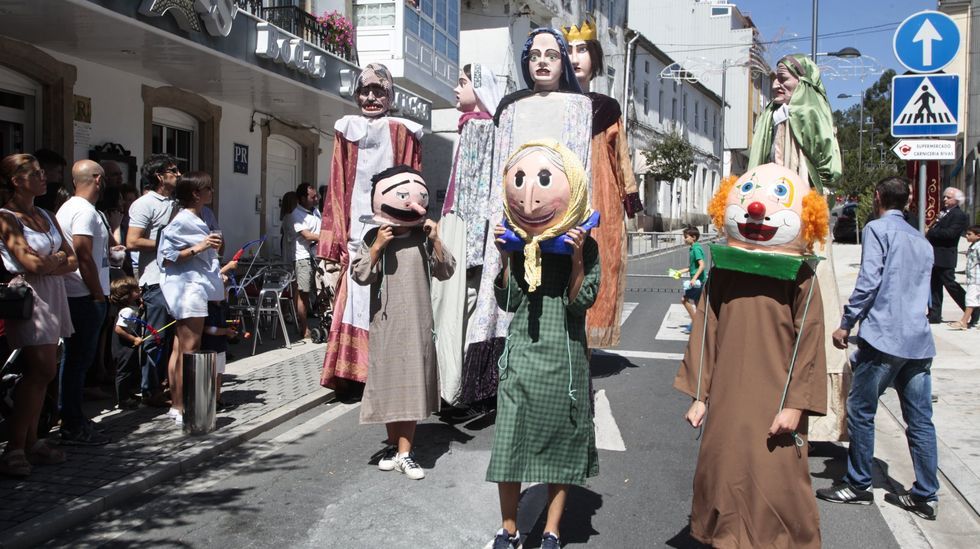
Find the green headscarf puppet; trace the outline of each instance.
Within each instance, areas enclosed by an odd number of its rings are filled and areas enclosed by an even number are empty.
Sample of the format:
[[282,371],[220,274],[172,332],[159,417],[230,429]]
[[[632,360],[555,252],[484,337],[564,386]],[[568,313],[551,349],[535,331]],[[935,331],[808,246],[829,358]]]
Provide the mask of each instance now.
[[[835,135],[832,115],[826,91],[822,82],[819,68],[809,57],[799,54],[785,56],[777,64],[777,72],[782,68],[799,81],[788,102],[788,123],[793,139],[805,158],[811,187],[822,193],[825,186],[832,185],[841,175],[842,168],[839,146]],[[773,144],[775,137],[774,116],[786,101],[775,96],[764,110],[756,125],[749,155],[749,169],[772,161]]]

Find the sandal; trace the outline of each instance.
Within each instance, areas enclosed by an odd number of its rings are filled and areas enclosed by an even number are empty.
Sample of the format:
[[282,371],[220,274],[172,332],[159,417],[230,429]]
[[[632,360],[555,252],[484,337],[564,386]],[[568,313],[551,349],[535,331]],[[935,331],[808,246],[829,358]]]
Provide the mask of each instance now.
[[12,450],[0,456],[0,474],[15,477],[24,478],[30,475],[32,470],[31,466],[25,456],[24,450]]
[[63,463],[67,460],[66,453],[59,448],[49,445],[46,440],[39,439],[34,445],[26,456],[28,461],[35,465],[55,465]]
[[968,326],[965,325],[957,321],[953,322],[947,323],[948,328],[959,331],[968,329]]

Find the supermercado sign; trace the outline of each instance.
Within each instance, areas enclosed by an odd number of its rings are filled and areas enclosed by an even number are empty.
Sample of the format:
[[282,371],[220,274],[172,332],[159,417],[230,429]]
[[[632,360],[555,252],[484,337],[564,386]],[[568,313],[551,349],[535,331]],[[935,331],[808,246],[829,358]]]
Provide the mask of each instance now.
[[305,41],[285,33],[275,26],[269,23],[262,22],[257,24],[257,41],[255,54],[260,57],[273,60],[316,78],[322,78],[326,76],[326,62],[325,55],[315,48],[309,47]]

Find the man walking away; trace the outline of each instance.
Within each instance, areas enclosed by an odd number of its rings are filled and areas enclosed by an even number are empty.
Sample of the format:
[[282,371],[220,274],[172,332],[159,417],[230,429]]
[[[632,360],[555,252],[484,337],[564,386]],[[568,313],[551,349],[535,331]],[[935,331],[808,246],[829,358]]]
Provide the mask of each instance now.
[[[968,224],[967,214],[959,208],[965,198],[963,192],[950,186],[943,191],[943,208],[938,218],[925,234],[934,249],[934,265],[931,276],[931,303],[929,307],[929,322],[935,324],[942,323],[943,287],[947,291],[961,309],[965,309],[965,291],[954,279],[957,260],[957,248],[960,238]],[[972,316],[971,325],[976,323],[980,314],[980,309]]]
[[916,479],[910,493],[896,496],[888,493],[886,500],[928,520],[935,520],[938,512],[937,443],[932,417],[931,386],[931,363],[936,351],[925,313],[929,299],[929,278],[932,262],[928,242],[903,219],[901,210],[907,203],[909,192],[908,180],[894,175],[876,184],[874,201],[879,218],[867,224],[862,233],[862,256],[859,276],[838,328],[831,336],[836,347],[846,349],[851,329],[860,321],[856,350],[851,359],[853,379],[847,402],[847,427],[850,440],[846,474],[842,481],[829,488],[816,490],[818,498],[837,503],[870,504],[874,498],[871,489],[876,411],[880,395],[890,386],[895,386],[908,427],[906,433]]
[[[171,319],[160,286],[160,270],[156,261],[158,232],[171,221],[175,211],[173,196],[177,179],[181,174],[174,158],[163,154],[154,154],[149,157],[141,169],[142,185],[145,193],[129,207],[129,225],[126,236],[126,247],[132,252],[139,252],[138,276],[146,312],[146,322],[156,330],[167,325]],[[145,404],[160,407],[168,406],[161,390],[161,373],[168,363],[172,345],[172,330],[161,332],[162,348],[155,368],[148,359],[143,364],[141,387]]]

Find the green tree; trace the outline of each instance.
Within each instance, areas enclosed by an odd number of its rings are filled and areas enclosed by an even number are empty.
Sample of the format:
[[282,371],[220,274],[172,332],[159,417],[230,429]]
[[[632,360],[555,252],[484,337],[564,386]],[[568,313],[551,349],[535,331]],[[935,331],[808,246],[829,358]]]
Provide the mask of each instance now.
[[[891,80],[895,73],[891,68],[882,74],[879,80],[863,91],[864,111],[864,138],[860,140],[861,116],[860,102],[855,104],[845,110],[834,111],[833,115],[842,156],[842,176],[833,190],[844,197],[865,195],[877,180],[887,175],[904,171],[904,162],[890,152],[896,141],[890,134],[891,96]],[[859,167],[859,157],[864,165]]]
[[649,169],[646,175],[652,176],[655,180],[672,182],[676,179],[689,179],[694,172],[694,148],[679,133],[675,132],[668,135],[650,151],[644,152]]

